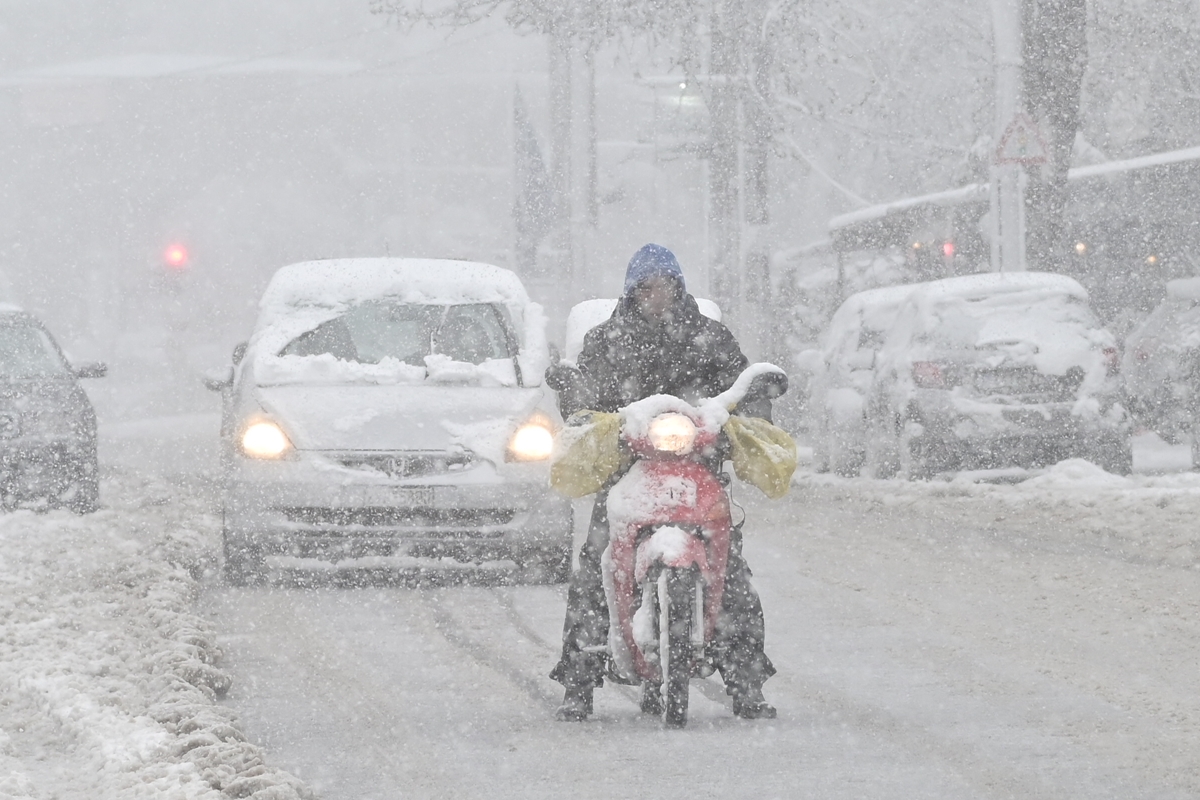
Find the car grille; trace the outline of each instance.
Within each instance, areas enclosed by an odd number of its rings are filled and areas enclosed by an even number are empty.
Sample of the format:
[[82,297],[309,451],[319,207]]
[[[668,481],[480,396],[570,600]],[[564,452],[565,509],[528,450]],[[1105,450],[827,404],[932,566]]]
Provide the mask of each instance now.
[[1041,401],[1066,402],[1074,398],[1084,378],[1084,371],[1074,368],[1064,376],[1047,375],[1032,367],[1018,367],[1014,368],[984,369],[972,370],[970,383],[977,392],[984,395],[1001,395],[1025,397],[1034,397]]
[[280,509],[289,522],[313,526],[348,527],[474,528],[506,525],[515,518],[516,511],[512,509],[448,509],[417,507],[413,508],[377,506],[373,507],[333,508],[325,507],[289,507]]
[[393,478],[409,478],[450,473],[465,470],[471,467],[475,461],[471,453],[441,453],[399,452],[395,453],[348,454],[336,458],[342,465],[352,469],[365,469],[380,472]]

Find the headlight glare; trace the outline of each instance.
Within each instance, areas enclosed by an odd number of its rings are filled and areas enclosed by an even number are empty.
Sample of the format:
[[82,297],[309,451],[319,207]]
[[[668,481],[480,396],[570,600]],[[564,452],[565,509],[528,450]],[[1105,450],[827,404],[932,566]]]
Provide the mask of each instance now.
[[695,423],[687,416],[677,413],[667,413],[657,416],[651,423],[648,430],[648,436],[651,444],[656,450],[681,455],[690,453],[696,439],[697,431]]
[[539,414],[520,426],[510,439],[507,450],[507,461],[539,461],[548,459],[552,454],[554,443],[552,424],[548,417]]
[[280,457],[291,448],[291,444],[286,435],[278,425],[270,421],[256,421],[244,429],[241,439],[241,449],[244,454],[252,458],[267,459],[275,459]]

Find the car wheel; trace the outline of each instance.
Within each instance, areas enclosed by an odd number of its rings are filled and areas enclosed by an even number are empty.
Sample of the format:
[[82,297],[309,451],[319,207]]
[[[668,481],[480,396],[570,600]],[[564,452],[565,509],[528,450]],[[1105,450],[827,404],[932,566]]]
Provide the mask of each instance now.
[[1192,460],[1192,470],[1200,470],[1200,425],[1193,425],[1191,433],[1190,444]]
[[858,477],[862,471],[864,460],[864,453],[846,441],[846,434],[840,435],[831,433],[828,439],[829,470],[842,477]]
[[878,479],[887,479],[895,476],[899,468],[899,459],[898,446],[895,433],[891,426],[878,420],[871,420],[866,432],[865,451],[863,470],[865,475]]
[[228,586],[241,587],[259,585],[265,581],[265,558],[255,547],[243,542],[231,541],[226,533],[224,540],[224,553],[223,574],[225,582]]
[[813,449],[812,468],[815,473],[824,473],[829,471],[830,465],[829,449],[826,436],[823,432],[819,432],[814,436],[813,443]]
[[98,463],[94,451],[90,458],[86,458],[78,467],[76,477],[61,500],[62,505],[69,510],[80,515],[91,513],[99,508]]
[[[1102,441],[1096,445],[1089,459],[1098,466],[1110,473],[1118,475],[1130,475],[1133,469],[1132,440],[1127,436]],[[1193,445],[1193,460],[1195,460],[1195,445]]]

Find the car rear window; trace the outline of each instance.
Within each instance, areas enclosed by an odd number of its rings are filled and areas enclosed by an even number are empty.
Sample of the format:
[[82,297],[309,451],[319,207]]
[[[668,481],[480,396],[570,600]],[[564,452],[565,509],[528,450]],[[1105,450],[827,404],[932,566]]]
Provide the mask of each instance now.
[[63,377],[70,374],[68,367],[47,333],[35,325],[0,325],[0,376],[12,379],[23,379],[49,377]]
[[924,338],[930,343],[951,349],[969,349],[1009,340],[1036,342],[1073,333],[1083,336],[1086,331],[1099,328],[1100,324],[1086,303],[1071,295],[1039,293],[1031,297],[1021,292],[983,298],[957,298],[936,308],[933,321]]
[[445,355],[454,361],[479,365],[489,360],[513,358],[516,354],[516,342],[504,309],[493,304],[434,305],[383,301],[372,301],[363,303],[295,338],[280,351],[280,356],[316,356],[329,354],[344,361],[377,364],[388,357],[416,366],[423,366],[426,355]]

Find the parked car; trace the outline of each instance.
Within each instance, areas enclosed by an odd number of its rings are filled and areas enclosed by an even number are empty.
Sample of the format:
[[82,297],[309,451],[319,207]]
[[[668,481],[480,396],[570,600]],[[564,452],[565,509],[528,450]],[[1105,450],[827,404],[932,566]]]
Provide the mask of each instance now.
[[901,307],[919,283],[865,290],[848,297],[832,316],[819,349],[802,352],[797,359],[797,366],[809,375],[809,424],[813,447],[813,467],[817,472],[831,471],[844,476],[858,476],[866,453],[865,399],[873,382],[877,355],[886,332],[892,325]]
[[0,306],[0,501],[6,509],[28,502],[85,513],[95,510],[98,504],[97,427],[93,406],[76,379],[102,377],[106,372],[105,364],[95,363],[72,367],[47,329],[37,319],[13,306]]
[[470,563],[504,558],[558,582],[569,576],[573,518],[570,502],[548,489],[548,462],[558,415],[542,380],[549,359],[542,308],[531,302],[515,273],[489,265],[449,260],[359,259],[301,263],[279,269],[264,292],[254,333],[226,375],[208,384],[225,395],[222,431],[225,443],[224,573],[232,585],[262,580],[272,555],[339,561],[370,556],[449,558]]
[[877,476],[899,473],[912,478],[968,468],[1039,467],[1072,457],[1087,458],[1110,472],[1126,474],[1132,470],[1131,421],[1120,400],[1119,354],[1114,337],[1101,325],[1087,304],[1087,293],[1074,279],[1056,274],[1029,272],[978,274],[924,283],[901,307],[879,353],[874,382],[867,400],[867,466]]
[[1138,422],[1153,430],[1173,445],[1191,436],[1194,463],[1200,464],[1200,437],[1193,435],[1200,398],[1196,396],[1195,383],[1200,374],[1200,278],[1168,281],[1166,298],[1126,337],[1122,367],[1127,405]]

